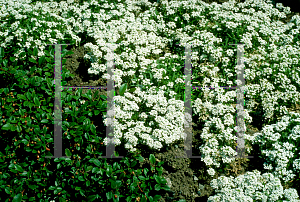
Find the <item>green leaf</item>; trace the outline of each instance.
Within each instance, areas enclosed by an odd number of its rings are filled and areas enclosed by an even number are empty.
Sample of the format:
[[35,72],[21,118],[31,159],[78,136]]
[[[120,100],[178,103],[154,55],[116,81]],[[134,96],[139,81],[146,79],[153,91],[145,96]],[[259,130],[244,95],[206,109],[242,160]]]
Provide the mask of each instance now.
[[5,94],[8,94],[9,90],[8,88],[5,88],[4,91]]
[[67,95],[67,101],[70,102],[72,98],[72,96],[71,95]]
[[79,178],[77,178],[81,181],[85,181],[86,180],[82,177],[84,176],[79,176]]
[[155,190],[158,191],[161,189],[160,185],[158,184],[155,185]]
[[62,65],[64,65],[66,63],[67,59],[63,59],[62,61]]
[[154,176],[155,179],[157,183],[162,184],[161,180],[159,176]]
[[6,60],[3,60],[3,63],[6,68],[7,66],[8,60],[4,59]]
[[106,193],[106,195],[107,199],[111,199],[113,197],[113,193],[111,192],[110,192]]
[[170,188],[167,184],[166,186],[165,186],[161,188],[167,191],[171,189]]
[[100,96],[103,100],[107,100],[107,96],[103,95],[100,95]]
[[66,200],[64,198],[60,197],[59,200],[59,202],[66,202]]
[[133,182],[130,186],[130,190],[133,191],[135,190],[135,187]]
[[162,197],[160,195],[156,195],[153,197],[153,201],[157,201]]
[[140,185],[141,188],[143,188],[147,187],[147,185],[143,183],[143,184]]
[[146,168],[145,167],[144,172],[145,176],[147,176],[147,172],[150,171]]
[[0,57],[4,57],[4,48],[2,47],[0,47]]
[[142,176],[138,176],[139,179],[144,181],[145,179],[146,178]]
[[88,166],[86,170],[87,172],[92,170],[93,168],[93,166]]
[[122,183],[122,181],[118,180],[116,180],[116,186],[117,188],[121,187]]
[[105,110],[106,112],[107,104],[104,102],[103,102],[100,108],[103,112]]
[[21,99],[26,100],[26,96],[23,94],[17,94],[18,99]]
[[65,158],[65,161],[70,164],[72,163],[72,160],[69,158]]
[[15,57],[10,57],[11,62],[13,62],[15,59]]
[[96,129],[95,125],[92,124],[90,127],[90,131],[91,130],[93,134],[96,134]]
[[10,192],[10,188],[8,187],[6,187],[5,190],[6,193],[10,195],[11,193]]
[[75,190],[80,190],[82,188],[80,187],[76,187]]
[[22,198],[22,194],[21,193],[17,194],[13,199],[12,202],[21,202]]
[[75,53],[71,51],[70,51],[69,51],[65,54],[67,55],[71,55]]
[[37,63],[37,61],[32,58],[29,58],[29,61],[33,63]]
[[84,122],[82,121],[86,119],[86,117],[85,116],[81,116],[78,120],[78,122]]
[[1,129],[3,130],[7,130],[11,129],[11,127],[10,123],[6,123],[8,124],[3,125]]
[[154,155],[152,154],[151,153],[149,159],[152,164],[155,165],[156,160]]
[[84,192],[81,188],[80,193],[82,196],[85,196]]
[[29,100],[31,99],[31,93],[29,92],[27,92],[26,95]]
[[122,97],[123,96],[127,88],[127,83],[125,83],[120,87],[119,92]]
[[88,98],[90,101],[92,98],[92,97],[89,93],[91,91],[87,91],[89,92],[83,95],[83,97]]
[[40,106],[41,103],[40,102],[38,98],[36,97],[34,97],[34,102],[36,106]]
[[16,165],[16,169],[20,172],[23,172],[24,171],[20,165]]
[[[45,60],[45,56],[43,56],[39,58],[39,63],[38,61],[40,67],[41,65]],[[47,73],[48,73],[48,72],[47,71]]]
[[16,131],[16,128],[12,126],[11,129],[11,131]]
[[99,167],[101,164],[99,160],[97,159],[93,159],[93,163],[97,166]]
[[60,164],[62,163],[58,163],[57,165],[57,169],[60,169],[62,165]]
[[26,100],[23,104],[24,107],[28,106],[29,104],[28,100],[27,102]]
[[106,173],[107,177],[111,177],[110,176],[112,173],[112,169],[110,165],[108,168],[107,166]]
[[36,58],[38,51],[36,47],[35,47],[33,51],[33,56],[35,56]]
[[139,156],[138,159],[140,162],[144,162],[144,158],[141,156]]
[[72,155],[71,151],[67,148],[66,147],[65,152],[66,156],[71,157],[69,156],[73,156]]
[[[94,115],[98,115],[100,112],[100,110],[95,110],[94,113]],[[97,91],[96,90],[96,92],[97,92]]]
[[41,123],[48,123],[48,120],[47,119],[43,119],[42,118]]
[[91,195],[87,197],[87,201],[90,202],[88,201],[93,201],[98,197],[95,195]]
[[133,161],[131,164],[131,167],[134,167],[137,163],[137,161]]
[[135,91],[136,89],[137,88],[132,88],[128,91],[131,93]]
[[143,195],[141,199],[141,202],[146,202],[147,201],[144,195]]
[[160,178],[162,184],[166,184],[167,182],[167,180],[163,178]]
[[92,169],[92,173],[96,173],[101,170],[97,167],[95,167]]
[[57,189],[53,186],[50,186],[49,189],[50,190],[54,190]]
[[111,182],[111,187],[112,189],[116,189],[116,182],[111,179],[108,180]]

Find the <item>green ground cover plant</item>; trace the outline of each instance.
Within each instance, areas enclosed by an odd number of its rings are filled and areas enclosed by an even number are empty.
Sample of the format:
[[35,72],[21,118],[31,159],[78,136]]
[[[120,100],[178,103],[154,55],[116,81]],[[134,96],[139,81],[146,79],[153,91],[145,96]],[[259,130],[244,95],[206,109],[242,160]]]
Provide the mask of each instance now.
[[[300,15],[291,15],[289,8],[269,1],[251,0],[241,2],[229,1],[221,4],[196,1],[75,1],[71,0],[54,2],[18,1],[1,2],[0,51],[1,98],[0,105],[0,124],[2,140],[0,150],[0,201],[299,201],[299,175],[300,101],[299,53],[300,39]],[[62,86],[105,85],[108,78],[106,63],[111,55],[108,45],[114,43],[116,47],[113,54],[115,73],[113,77],[116,86],[115,105],[115,142],[117,155],[125,156],[124,159],[103,159],[108,143],[105,133],[107,122],[106,91],[98,89],[63,89],[61,93],[62,106],[63,154],[72,158],[49,159],[44,156],[52,156],[54,151],[54,114],[53,107],[55,91],[54,80],[54,47],[45,44],[71,44],[62,48]],[[236,155],[236,98],[235,90],[218,87],[236,85],[236,47],[228,44],[245,43],[245,117],[246,129],[245,140],[246,154],[254,159],[236,159],[223,157]],[[197,86],[215,86],[214,90],[207,88],[192,90],[193,120],[193,155],[201,155],[202,159],[176,159],[177,154],[184,153],[184,101],[185,77],[184,73],[185,47],[179,44],[192,43],[192,83]]]

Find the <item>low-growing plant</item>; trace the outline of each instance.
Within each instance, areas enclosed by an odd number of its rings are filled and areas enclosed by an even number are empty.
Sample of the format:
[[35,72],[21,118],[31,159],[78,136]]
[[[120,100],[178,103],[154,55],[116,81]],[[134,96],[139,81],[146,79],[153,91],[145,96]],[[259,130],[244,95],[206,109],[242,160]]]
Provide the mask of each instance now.
[[[71,159],[56,159],[55,162],[58,162],[58,168],[54,174],[58,176],[55,180],[57,186],[50,186],[48,190],[53,190],[55,195],[59,190],[63,190],[61,196],[62,197],[69,200],[76,198],[77,201],[92,201],[96,199],[100,201],[157,201],[162,197],[158,195],[160,190],[167,190],[171,189],[166,184],[166,180],[161,177],[163,168],[160,166],[164,163],[162,162],[157,163],[154,156],[150,154],[149,159],[152,164],[150,168],[136,169],[138,161],[142,162],[145,159],[139,155],[132,155],[130,158],[126,157],[117,162],[116,161],[112,164],[108,163],[106,159],[102,159],[92,158],[88,160],[84,158],[85,163],[77,161],[75,165]],[[72,155],[70,151],[66,149],[66,155]],[[63,182],[68,180],[68,185]],[[65,190],[70,190],[69,193]],[[77,190],[75,191],[71,192],[71,190]],[[91,156],[87,156],[88,159]]]
[[259,145],[262,157],[265,161],[263,165],[265,170],[273,174],[274,176],[279,178],[285,187],[292,187],[298,190],[299,195],[300,165],[300,155],[299,151],[300,141],[300,114],[292,112],[284,116],[283,116],[281,120],[275,124],[265,126],[261,133],[255,133],[255,137],[254,142]]

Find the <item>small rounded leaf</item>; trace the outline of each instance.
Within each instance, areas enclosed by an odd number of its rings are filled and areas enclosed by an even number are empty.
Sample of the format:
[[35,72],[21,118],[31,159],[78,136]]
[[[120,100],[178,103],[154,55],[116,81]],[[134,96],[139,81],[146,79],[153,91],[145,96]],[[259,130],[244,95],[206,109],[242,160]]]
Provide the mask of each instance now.
[[119,90],[119,93],[122,97],[123,96],[127,88],[127,83],[126,83],[122,85]]
[[93,134],[96,134],[96,129],[95,125],[91,124],[90,128]]
[[22,194],[21,193],[17,194],[13,199],[12,202],[21,202],[22,200]]
[[151,153],[149,159],[152,165],[153,164],[154,165],[156,160],[155,159],[154,155],[152,154]]
[[70,150],[69,149],[65,149],[65,153],[68,157],[72,156],[72,154]]
[[155,190],[158,191],[161,189],[160,185],[158,184],[155,185]]
[[4,130],[9,130],[11,127],[10,123],[6,123],[8,124],[3,125],[1,129]]

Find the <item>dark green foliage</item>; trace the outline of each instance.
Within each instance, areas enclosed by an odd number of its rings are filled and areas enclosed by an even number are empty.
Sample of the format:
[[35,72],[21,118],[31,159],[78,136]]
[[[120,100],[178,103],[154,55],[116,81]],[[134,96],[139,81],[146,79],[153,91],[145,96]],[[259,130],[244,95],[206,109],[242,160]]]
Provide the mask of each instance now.
[[[0,118],[1,137],[0,158],[0,201],[48,201],[53,200],[58,201],[104,201],[114,199],[111,201],[132,201],[139,197],[141,201],[157,201],[161,196],[157,194],[162,190],[170,190],[162,176],[162,162],[157,163],[154,157],[150,155],[151,167],[138,168],[137,160],[144,161],[142,155],[134,155],[130,153],[123,159],[105,159],[97,156],[104,156],[106,149],[102,142],[105,135],[105,128],[102,117],[106,112],[106,95],[91,94],[90,90],[83,94],[82,89],[76,90],[75,95],[68,89],[61,91],[62,108],[63,156],[71,156],[71,158],[45,158],[45,156],[53,156],[54,152],[54,125],[53,108],[55,87],[53,83],[54,47],[49,47],[45,56],[25,61],[17,62],[0,47],[0,52],[4,59],[0,61],[1,73],[5,81],[1,83]],[[62,66],[62,85],[66,85],[64,79],[70,77],[69,72]],[[36,49],[26,51],[28,59],[31,55],[36,55]],[[62,57],[73,53],[62,49]],[[120,94],[124,93],[127,86],[120,87]],[[87,101],[83,104],[80,103],[79,99]],[[23,67],[22,62],[27,64]]]

